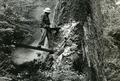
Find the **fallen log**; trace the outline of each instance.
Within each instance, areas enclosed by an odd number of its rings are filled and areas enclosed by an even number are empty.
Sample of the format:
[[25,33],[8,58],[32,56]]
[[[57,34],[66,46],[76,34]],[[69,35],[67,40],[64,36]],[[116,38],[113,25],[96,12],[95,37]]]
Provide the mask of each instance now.
[[12,79],[13,78],[4,77],[0,77],[0,81],[4,81],[8,80],[11,81]]
[[47,49],[40,46],[34,47],[36,46],[31,46],[23,44],[13,44],[17,47],[27,48],[30,49],[39,50],[43,51],[48,52],[51,54],[52,54],[56,51],[48,49]]
[[14,30],[11,28],[5,28],[7,29],[2,28],[1,30],[0,28],[0,32],[12,31],[11,32]]

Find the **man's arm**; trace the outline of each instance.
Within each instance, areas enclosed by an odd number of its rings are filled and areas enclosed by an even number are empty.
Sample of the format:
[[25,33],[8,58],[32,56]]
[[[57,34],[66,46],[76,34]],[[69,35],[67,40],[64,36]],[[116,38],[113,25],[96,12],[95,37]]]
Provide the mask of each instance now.
[[44,25],[43,18],[44,20],[44,15],[42,14],[39,19],[39,27],[43,27]]

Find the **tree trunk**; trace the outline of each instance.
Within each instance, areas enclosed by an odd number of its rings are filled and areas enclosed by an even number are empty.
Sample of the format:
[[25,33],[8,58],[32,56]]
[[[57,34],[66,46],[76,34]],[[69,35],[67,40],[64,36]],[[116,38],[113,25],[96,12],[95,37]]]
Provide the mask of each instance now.
[[100,4],[99,0],[59,0],[59,1],[55,10],[54,22],[54,26],[57,27],[60,25],[62,25],[70,22],[73,21],[79,22],[79,23],[76,27],[75,34],[79,35],[78,40],[76,42],[77,46],[78,44],[78,49],[81,50],[82,54],[82,57],[79,58],[82,59],[82,62],[79,63],[79,65],[83,65],[85,67],[82,67],[81,71],[87,74],[86,78],[88,79],[85,81],[106,81],[106,79],[104,75],[103,61],[103,57],[104,51],[103,53],[102,30],[102,18],[100,8]]

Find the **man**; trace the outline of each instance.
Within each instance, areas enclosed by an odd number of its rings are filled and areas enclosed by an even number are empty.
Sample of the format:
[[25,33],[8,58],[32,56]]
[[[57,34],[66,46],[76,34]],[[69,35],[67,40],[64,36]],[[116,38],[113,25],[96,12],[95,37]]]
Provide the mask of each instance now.
[[[50,19],[49,19],[49,14],[51,13],[51,9],[50,8],[45,8],[43,11],[44,11],[44,14],[43,15],[42,14],[40,20],[39,24],[42,32],[42,35],[43,35],[40,41],[39,45],[44,45],[45,41],[47,37],[47,40],[48,40],[48,45],[50,44],[50,34],[51,32],[50,32]],[[50,47],[48,46],[48,47]]]
[[49,14],[51,13],[51,9],[50,8],[46,8],[42,11],[44,11],[44,14],[42,16],[41,14],[40,25],[42,28],[49,28],[50,27],[50,23]]

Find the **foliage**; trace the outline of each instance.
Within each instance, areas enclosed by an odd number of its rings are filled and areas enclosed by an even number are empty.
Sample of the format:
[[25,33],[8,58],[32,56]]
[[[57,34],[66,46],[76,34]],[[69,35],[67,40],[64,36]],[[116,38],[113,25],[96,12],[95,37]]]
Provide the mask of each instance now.
[[[38,7],[42,5],[40,2],[44,3],[41,1],[43,0],[1,0],[0,7],[0,76],[9,77],[7,78],[12,78],[13,81],[40,81],[44,81],[46,80],[46,76],[40,71],[44,69],[46,64],[39,62],[37,62],[37,65],[34,61],[27,63],[26,63],[22,65],[17,65],[13,63],[12,58],[12,52],[16,49],[15,44],[24,43],[23,40],[30,36],[34,33],[34,28],[36,24],[37,23],[30,25],[31,22],[25,23],[24,24],[24,20],[33,20],[33,23],[35,19],[34,16],[35,15],[37,14],[32,14],[33,11]],[[52,4],[48,4],[51,5],[53,7],[55,6]],[[25,68],[23,69],[21,71],[21,68]],[[38,74],[38,72],[39,68],[40,70]],[[37,13],[40,14],[42,13]]]
[[[50,65],[49,67],[49,59],[44,63],[34,61],[27,63],[24,64],[20,66],[15,64],[11,61],[12,57],[12,52],[15,48],[15,43],[22,43],[23,40],[33,34],[34,26],[35,24],[32,25],[28,24],[22,23],[19,21],[29,20],[27,19],[32,20],[38,19],[44,7],[49,7],[49,6],[53,9],[56,3],[55,0],[4,0],[0,0],[0,75],[12,78],[15,81],[44,81],[51,80],[56,81],[71,80],[75,81],[85,79],[83,78],[87,75],[83,74],[78,74],[83,71],[81,70],[82,66],[81,59],[76,59],[81,56],[81,51],[77,49],[82,47],[77,47],[77,45],[81,43],[78,38],[82,37],[82,35],[78,37],[78,33],[83,31],[74,32],[78,29],[76,28],[71,29],[71,25],[72,24],[67,22],[70,22],[75,19],[78,20],[84,20],[80,18],[79,13],[83,13],[81,11],[75,13],[79,14],[73,19],[67,19],[70,18],[66,12],[65,21],[62,21],[62,19],[60,19],[63,25],[66,22],[69,24],[62,26],[62,30],[59,35],[58,39],[54,41],[56,49],[59,50],[58,55],[59,56],[54,56],[55,60],[55,62],[53,68],[48,68],[52,66]],[[120,67],[120,50],[119,52],[120,46],[120,27],[119,29],[120,21],[120,9],[119,5],[116,5],[114,0],[101,0],[101,9],[103,16],[104,20],[103,34],[104,32],[104,52],[105,52],[104,56],[105,74],[107,78],[108,81],[119,81],[120,70],[119,65]],[[77,6],[81,9],[85,7],[85,11],[87,10],[88,12],[83,14],[88,14],[90,10],[84,6],[84,4],[79,6],[75,4],[75,5],[68,7],[60,8],[64,9],[69,12],[70,16],[74,15],[73,11],[79,11],[78,8],[72,9],[73,6]],[[68,39],[66,43],[63,47],[63,49],[60,49],[62,44],[67,39]],[[66,5],[66,3],[62,3],[62,5],[58,5],[58,6],[62,6]],[[44,70],[47,69],[53,70],[51,72],[49,71]],[[55,18],[57,19],[61,18],[61,16],[65,16],[61,14],[59,18]],[[54,20],[55,22],[59,23],[58,21]],[[78,65],[78,62],[79,62],[81,65]],[[75,3],[76,0],[72,1]],[[53,12],[52,14],[51,18],[53,16]],[[73,70],[73,67],[75,71],[71,71]],[[80,5],[83,2],[81,1]],[[61,22],[60,25],[61,27]],[[56,37],[57,39],[57,34]],[[24,69],[22,68],[25,67]]]

